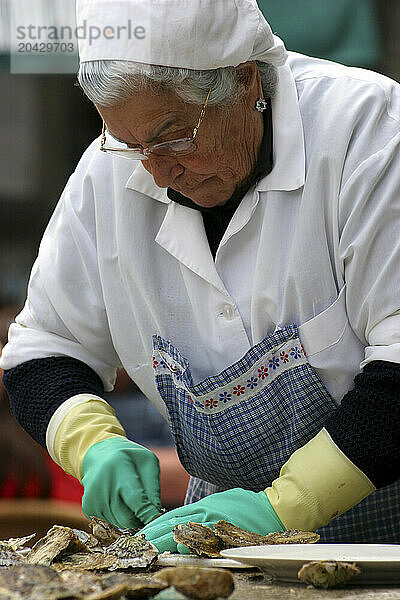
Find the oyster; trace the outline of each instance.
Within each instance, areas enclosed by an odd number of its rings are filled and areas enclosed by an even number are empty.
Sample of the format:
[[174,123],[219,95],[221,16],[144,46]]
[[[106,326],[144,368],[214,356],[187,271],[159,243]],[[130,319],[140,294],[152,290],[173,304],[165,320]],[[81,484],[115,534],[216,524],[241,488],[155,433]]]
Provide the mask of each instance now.
[[87,595],[84,596],[85,600],[119,600],[123,596],[124,598],[127,588],[124,583],[120,583],[106,588],[104,590]]
[[226,547],[235,547],[252,546],[276,544],[287,544],[294,543],[299,544],[314,543],[321,539],[319,535],[313,532],[306,532],[293,529],[282,531],[274,532],[264,536],[253,532],[249,532],[223,520],[219,520],[214,526],[214,532],[224,543]]
[[74,598],[70,591],[55,571],[50,567],[39,565],[33,565],[28,564],[24,565],[11,567],[0,572],[0,597],[3,598],[31,600],[56,600],[64,598]]
[[105,570],[114,568],[114,569],[118,568],[118,562],[115,556],[102,552],[95,552],[91,553],[76,553],[61,557],[51,565],[58,571],[62,571],[68,569],[89,570]]
[[190,522],[186,524],[179,524],[174,527],[174,540],[183,544],[199,556],[212,557],[219,557],[222,549],[227,548],[275,544],[303,543],[314,543],[321,539],[319,535],[313,532],[305,532],[292,529],[285,531],[271,533],[265,536],[252,532],[247,531],[223,520],[219,520],[214,526],[214,530],[204,525],[198,523]]
[[225,548],[223,541],[208,527],[199,523],[189,522],[187,524],[183,523],[179,524],[174,527],[174,539],[175,541],[184,545],[199,556],[212,557],[220,557],[220,550]]
[[27,536],[20,538],[11,538],[7,540],[0,540],[0,549],[8,549],[16,551],[16,550],[20,549],[25,546],[25,544],[33,538],[36,534],[34,533]]
[[10,549],[0,547],[0,568],[6,568],[15,565],[26,563],[26,559],[15,551]]
[[217,598],[226,598],[234,591],[234,584],[232,575],[229,571],[222,569],[194,567],[176,567],[166,568],[162,570],[155,575],[155,579],[162,581],[170,586],[174,586],[176,590],[190,598],[205,600],[213,600]]
[[93,535],[97,538],[101,545],[107,546],[119,538],[121,534],[121,530],[111,524],[96,517],[90,517],[90,521],[89,525],[92,530]]
[[93,594],[97,592],[101,592],[103,588],[101,581],[101,575],[95,574],[89,571],[69,570],[63,570],[58,573],[63,583],[65,583],[68,587],[72,596],[82,597],[86,594]]
[[22,600],[22,598],[20,594],[16,592],[10,592],[6,590],[0,589],[0,596],[1,600]]
[[110,570],[131,568],[145,568],[151,565],[155,560],[158,555],[158,550],[153,544],[146,540],[145,536],[141,534],[132,534],[125,530],[120,537],[107,547],[105,551],[108,555],[112,556],[116,559],[114,564],[110,568]]
[[325,589],[335,587],[343,587],[353,578],[361,573],[361,570],[357,567],[355,563],[350,563],[334,561],[313,561],[302,566],[298,573],[298,578],[303,582],[307,584],[311,584],[315,587]]
[[265,536],[265,544],[306,544],[315,543],[319,541],[320,537],[317,533],[310,531],[304,531],[293,529],[289,529],[285,531],[280,531],[271,533]]
[[7,540],[0,540],[0,568],[6,568],[11,566],[25,564],[26,560],[17,550],[23,547],[27,541],[33,538],[37,534],[33,534],[20,538],[11,538]]
[[168,584],[162,581],[153,578],[147,579],[143,577],[138,578],[138,577],[123,573],[110,573],[112,574],[103,575],[102,580],[103,585],[111,585],[123,582],[126,586],[125,597],[131,599],[139,598],[142,599],[149,598],[154,596],[164,589],[168,587]]
[[219,520],[214,526],[214,532],[223,542],[225,548],[234,547],[262,545],[266,544],[266,536],[244,530],[224,520]]
[[96,548],[96,549],[100,547],[100,543],[98,539],[92,534],[84,531],[83,530],[73,529],[73,531],[77,538],[89,548],[91,549]]
[[71,553],[82,551],[87,552],[91,551],[77,536],[71,528],[54,525],[48,532],[45,537],[41,538],[32,548],[27,557],[28,562],[32,564],[39,564],[48,565],[64,551]]
[[31,593],[27,596],[25,595],[21,596],[21,600],[80,600],[80,597],[72,595],[70,589],[65,584],[61,584],[54,582],[50,584],[41,584],[35,585],[32,589]]

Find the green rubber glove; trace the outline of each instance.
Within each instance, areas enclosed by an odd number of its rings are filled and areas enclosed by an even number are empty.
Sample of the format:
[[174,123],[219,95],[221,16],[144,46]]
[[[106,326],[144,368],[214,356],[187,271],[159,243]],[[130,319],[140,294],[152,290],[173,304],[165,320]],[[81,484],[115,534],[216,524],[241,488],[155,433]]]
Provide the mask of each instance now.
[[243,529],[265,535],[272,532],[285,530],[285,528],[271,505],[264,491],[257,493],[239,488],[235,488],[223,492],[212,494],[194,503],[175,509],[164,514],[142,529],[141,533],[158,548],[159,552],[169,551],[174,553],[178,552],[184,554],[190,552],[186,547],[175,542],[173,535],[174,526],[182,523],[193,522],[200,523],[212,528],[215,523],[220,520],[225,520]]
[[87,517],[94,516],[102,519],[120,528],[138,528],[148,523],[161,514],[159,467],[159,462],[155,454],[142,446],[122,437],[114,437],[94,444],[87,450],[82,463],[82,478],[81,482],[84,487],[84,493],[82,501],[82,510]]

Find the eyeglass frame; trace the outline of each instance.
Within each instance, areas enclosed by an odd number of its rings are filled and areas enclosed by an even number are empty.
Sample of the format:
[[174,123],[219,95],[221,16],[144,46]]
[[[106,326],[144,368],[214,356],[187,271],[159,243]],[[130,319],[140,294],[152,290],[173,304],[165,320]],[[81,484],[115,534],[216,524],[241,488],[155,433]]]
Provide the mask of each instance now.
[[[135,151],[143,156],[143,158],[137,157],[133,158],[128,156],[125,158],[132,158],[132,160],[147,160],[149,155],[153,153],[152,149],[162,146],[173,144],[184,141],[194,143],[194,148],[174,155],[178,156],[182,156],[193,152],[198,148],[194,142],[198,132],[200,125],[203,120],[208,102],[212,89],[210,88],[203,106],[200,113],[197,123],[190,138],[181,138],[155,144],[143,149],[141,145],[130,148],[109,148],[105,147],[106,139],[106,124],[103,118],[103,122],[100,150],[103,152],[111,153],[116,152],[120,155],[124,153],[131,153]],[[170,155],[158,155],[154,153],[155,156],[172,156]]]

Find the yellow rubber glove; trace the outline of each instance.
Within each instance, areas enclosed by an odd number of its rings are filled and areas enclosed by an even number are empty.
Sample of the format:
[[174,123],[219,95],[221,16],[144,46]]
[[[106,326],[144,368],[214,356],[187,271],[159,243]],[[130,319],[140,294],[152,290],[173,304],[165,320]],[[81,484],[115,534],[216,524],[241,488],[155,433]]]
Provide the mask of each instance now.
[[370,480],[357,466],[353,464],[333,441],[326,429],[322,429],[312,440],[292,454],[280,471],[280,475],[265,492],[273,508],[287,529],[291,528],[312,531],[326,525],[333,519],[353,507],[376,489]]
[[125,431],[115,415],[115,411],[107,402],[94,397],[72,407],[66,414],[57,428],[53,445],[53,452],[49,449],[50,453],[64,471],[74,476],[81,481],[82,477],[82,472],[81,468],[83,459],[88,449],[96,443],[115,437],[126,438]]

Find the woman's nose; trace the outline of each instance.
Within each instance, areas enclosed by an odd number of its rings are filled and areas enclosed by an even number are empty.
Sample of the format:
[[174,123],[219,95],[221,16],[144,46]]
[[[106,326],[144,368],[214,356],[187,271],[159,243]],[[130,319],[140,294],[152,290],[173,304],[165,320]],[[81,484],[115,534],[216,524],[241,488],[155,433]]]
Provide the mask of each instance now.
[[152,155],[143,164],[151,173],[156,184],[160,187],[166,188],[170,186],[176,178],[184,172],[184,167],[177,162],[176,158],[169,156],[156,156]]

